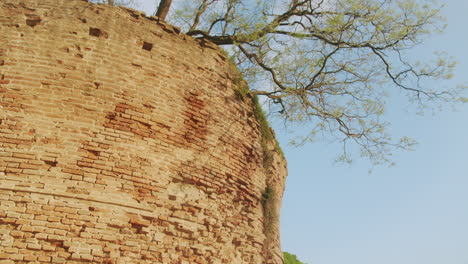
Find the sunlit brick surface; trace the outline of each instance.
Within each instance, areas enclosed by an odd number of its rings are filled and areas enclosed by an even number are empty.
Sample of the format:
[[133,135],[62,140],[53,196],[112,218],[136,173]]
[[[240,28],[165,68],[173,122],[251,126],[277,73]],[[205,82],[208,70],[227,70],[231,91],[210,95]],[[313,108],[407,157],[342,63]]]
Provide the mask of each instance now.
[[[265,235],[261,197],[268,181],[282,195],[287,163],[275,152],[272,168],[268,172],[262,167],[263,154],[258,123],[254,117],[249,100],[242,101],[235,97],[232,70],[217,47],[185,36],[173,27],[130,10],[95,5],[79,0],[1,0],[0,5],[0,263],[281,263],[278,224],[274,223],[272,235]],[[280,194],[275,201],[279,209]]]

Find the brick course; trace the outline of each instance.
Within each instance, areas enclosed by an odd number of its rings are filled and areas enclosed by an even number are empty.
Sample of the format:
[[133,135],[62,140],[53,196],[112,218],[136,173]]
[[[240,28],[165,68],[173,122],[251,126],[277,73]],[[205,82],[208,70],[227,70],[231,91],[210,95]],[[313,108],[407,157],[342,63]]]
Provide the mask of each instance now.
[[235,96],[234,71],[217,46],[181,34],[179,30],[153,17],[149,18],[134,10],[92,4],[81,0],[3,0],[0,4],[0,263],[148,263],[282,263],[278,222],[273,223],[273,231],[265,233],[262,203],[262,194],[269,183],[277,191],[275,206],[279,211],[286,173],[286,163],[280,154],[274,152],[272,168],[264,169],[259,125],[253,114],[250,100],[240,100]]

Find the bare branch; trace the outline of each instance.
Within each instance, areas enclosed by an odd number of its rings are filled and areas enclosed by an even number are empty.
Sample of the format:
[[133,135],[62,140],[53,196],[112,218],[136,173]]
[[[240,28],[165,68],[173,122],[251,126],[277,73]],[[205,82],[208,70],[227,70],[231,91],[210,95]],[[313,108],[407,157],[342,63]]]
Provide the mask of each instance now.
[[203,2],[199,7],[195,16],[194,21],[190,29],[190,31],[195,29],[198,25],[199,24],[201,15],[205,12],[209,4],[210,5],[212,3],[214,2],[212,0],[211,3],[208,2],[208,0],[203,0]]

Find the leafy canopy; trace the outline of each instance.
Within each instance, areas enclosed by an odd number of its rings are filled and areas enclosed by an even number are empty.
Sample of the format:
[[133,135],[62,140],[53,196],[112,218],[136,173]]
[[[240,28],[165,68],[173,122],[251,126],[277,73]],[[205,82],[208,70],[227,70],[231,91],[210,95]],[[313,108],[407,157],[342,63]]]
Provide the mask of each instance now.
[[[359,147],[361,155],[369,158],[376,163],[389,162],[388,158],[392,151],[399,148],[409,149],[415,142],[409,138],[393,139],[386,131],[387,123],[382,119],[386,103],[393,98],[388,95],[396,91],[403,92],[419,106],[434,106],[435,99],[444,102],[464,101],[457,97],[460,93],[458,89],[445,90],[433,84],[435,80],[451,78],[455,63],[442,54],[437,54],[433,59],[423,63],[411,59],[411,53],[431,34],[443,31],[444,25],[440,12],[443,5],[434,0],[208,0],[180,1],[175,0],[168,21],[180,27],[189,35],[214,42],[225,47],[251,87],[251,94],[265,97],[270,113],[275,113],[293,128],[307,123],[308,130],[306,135],[298,141],[299,144],[314,139],[319,132],[324,132],[343,144],[343,154],[340,161],[351,161],[346,147],[351,143]],[[171,0],[162,0],[160,6],[170,6]]]
[[289,252],[283,252],[284,262],[286,264],[304,264],[304,263],[298,260],[296,255],[288,253]]

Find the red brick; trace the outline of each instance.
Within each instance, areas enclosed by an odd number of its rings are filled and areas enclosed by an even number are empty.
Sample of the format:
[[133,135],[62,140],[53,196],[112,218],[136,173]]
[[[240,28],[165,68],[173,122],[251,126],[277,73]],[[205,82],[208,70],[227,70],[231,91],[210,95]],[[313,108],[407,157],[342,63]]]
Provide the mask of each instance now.
[[[0,37],[0,47],[6,46],[8,51],[2,58],[5,62],[5,75],[0,77],[0,111],[6,119],[1,122],[0,147],[12,151],[0,156],[0,168],[8,181],[8,195],[0,196],[1,202],[7,204],[6,212],[0,212],[0,223],[14,236],[11,254],[21,262],[63,263],[77,261],[95,263],[230,263],[237,263],[232,254],[221,256],[220,252],[235,252],[247,263],[267,263],[265,255],[272,256],[281,255],[277,222],[267,240],[262,232],[263,214],[260,201],[266,182],[274,182],[279,194],[283,191],[286,168],[282,157],[274,156],[274,167],[267,173],[263,168],[263,152],[258,122],[254,117],[250,100],[236,100],[234,73],[218,47],[208,42],[204,43],[179,33],[170,26],[154,18],[148,19],[132,11],[75,0],[62,1],[22,0],[20,6],[13,0],[1,0],[0,23],[23,25],[18,27],[3,27]],[[40,15],[40,22],[33,28],[23,23]],[[66,8],[67,16],[57,19],[57,11]],[[144,42],[154,46],[151,51],[143,49]],[[279,256],[268,264],[282,263]],[[2,252],[1,260],[12,260]],[[195,244],[201,248],[188,248]]]

